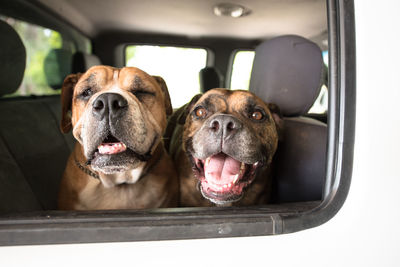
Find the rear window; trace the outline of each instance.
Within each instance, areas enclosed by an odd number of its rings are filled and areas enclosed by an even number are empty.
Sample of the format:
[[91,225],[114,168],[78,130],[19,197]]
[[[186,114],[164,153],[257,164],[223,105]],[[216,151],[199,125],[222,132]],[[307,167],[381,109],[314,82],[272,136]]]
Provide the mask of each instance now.
[[[60,33],[53,30],[8,17],[0,16],[0,19],[5,21],[15,29],[23,41],[26,51],[27,56],[25,74],[22,83],[17,91],[12,94],[4,96],[7,97],[19,96],[38,95],[46,95],[59,93],[59,90],[55,90],[49,85],[48,78],[45,73],[45,61],[51,50],[62,48],[63,39]],[[56,69],[52,68],[52,71],[57,71]]]
[[189,48],[166,46],[140,45],[127,45],[125,52],[125,65],[139,68],[145,71],[151,75],[161,76],[167,83],[172,103],[173,108],[177,108],[187,103],[187,101],[200,92],[199,74],[200,70],[206,66],[207,58],[207,50],[199,48]]
[[230,87],[232,89],[238,89],[249,90],[249,86],[252,68],[255,52],[253,51],[238,51],[235,55],[233,60],[231,80]]

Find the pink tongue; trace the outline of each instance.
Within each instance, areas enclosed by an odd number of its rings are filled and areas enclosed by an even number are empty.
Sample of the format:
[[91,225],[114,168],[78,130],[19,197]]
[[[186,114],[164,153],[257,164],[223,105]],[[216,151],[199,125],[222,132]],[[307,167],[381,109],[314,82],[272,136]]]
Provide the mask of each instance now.
[[120,153],[126,150],[126,145],[121,142],[117,142],[119,143],[102,143],[98,148],[100,154],[115,154]]
[[212,156],[209,162],[205,167],[204,172],[205,170],[207,180],[212,179],[212,182],[216,184],[227,184],[231,182],[235,179],[236,175],[239,174],[240,170],[241,162],[238,161],[222,153],[221,153],[214,156]]

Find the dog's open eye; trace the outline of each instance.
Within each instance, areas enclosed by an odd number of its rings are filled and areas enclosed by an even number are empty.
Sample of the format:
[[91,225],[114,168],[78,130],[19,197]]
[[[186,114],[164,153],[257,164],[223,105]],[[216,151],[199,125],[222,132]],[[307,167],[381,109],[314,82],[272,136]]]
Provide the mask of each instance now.
[[201,107],[197,107],[194,111],[195,116],[198,118],[204,118],[206,116],[207,112],[205,108]]
[[264,111],[264,110],[257,108],[255,110],[250,113],[250,118],[255,121],[260,122],[265,120],[266,119],[266,115]]
[[252,119],[257,120],[261,120],[263,118],[263,114],[259,111],[256,111],[252,113]]

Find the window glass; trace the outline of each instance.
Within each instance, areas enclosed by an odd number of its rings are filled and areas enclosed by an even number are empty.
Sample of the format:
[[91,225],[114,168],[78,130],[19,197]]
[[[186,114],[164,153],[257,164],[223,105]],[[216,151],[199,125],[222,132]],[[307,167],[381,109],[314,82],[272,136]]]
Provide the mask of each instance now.
[[327,50],[322,52],[323,62],[324,62],[325,70],[324,76],[325,78],[322,85],[320,93],[316,100],[311,108],[308,113],[321,114],[323,114],[327,112],[328,108],[328,83],[327,79],[328,75],[328,67],[329,59],[328,52]]
[[52,49],[62,48],[62,37],[58,32],[36,25],[8,17],[0,16],[0,19],[5,21],[15,29],[21,38],[25,47],[27,57],[24,77],[22,83],[16,92],[8,96],[44,95],[59,93],[59,90],[52,89],[48,84],[44,69],[44,62],[46,57]]
[[248,90],[249,88],[250,79],[252,68],[255,52],[253,51],[238,51],[235,55],[233,63],[232,71],[230,88],[233,89],[239,89]]
[[319,114],[323,114],[327,112],[328,106],[328,89],[326,85],[324,84],[323,84],[320,91],[319,95],[313,105],[308,112],[309,113]]
[[161,76],[166,82],[168,87],[173,107],[177,108],[187,103],[192,97],[200,92],[199,74],[200,70],[206,66],[207,56],[207,52],[205,49],[195,48],[189,48],[143,45],[130,45],[126,47],[125,56],[125,62],[126,66],[138,67],[151,75]]
[[328,50],[326,50],[322,52],[323,61],[325,66],[328,67],[329,63],[329,55]]

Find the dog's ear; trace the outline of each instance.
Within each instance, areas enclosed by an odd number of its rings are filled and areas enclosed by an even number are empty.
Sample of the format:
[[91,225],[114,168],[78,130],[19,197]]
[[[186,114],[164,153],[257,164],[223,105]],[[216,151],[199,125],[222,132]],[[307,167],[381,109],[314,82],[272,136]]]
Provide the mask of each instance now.
[[159,76],[153,76],[153,77],[157,82],[161,88],[163,92],[164,96],[164,101],[166,112],[167,115],[171,115],[173,111],[170,97],[167,85],[163,78]]
[[81,76],[81,72],[76,74],[71,74],[67,76],[64,80],[62,87],[61,98],[61,109],[62,107],[61,121],[60,128],[63,133],[67,133],[71,130],[72,126],[71,118],[72,116],[72,99],[75,85]]
[[271,103],[269,103],[267,104],[270,111],[273,119],[275,123],[278,134],[279,141],[280,140],[282,140],[283,136],[284,121],[279,107],[275,104]]
[[182,125],[185,124],[186,119],[190,111],[194,105],[200,98],[203,95],[201,94],[197,94],[192,98],[190,102],[181,107],[179,110],[180,113],[177,119],[178,123]]

